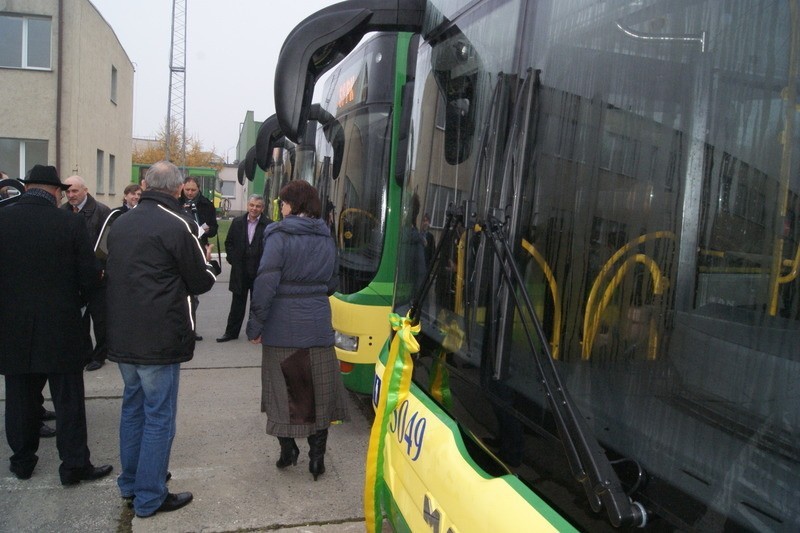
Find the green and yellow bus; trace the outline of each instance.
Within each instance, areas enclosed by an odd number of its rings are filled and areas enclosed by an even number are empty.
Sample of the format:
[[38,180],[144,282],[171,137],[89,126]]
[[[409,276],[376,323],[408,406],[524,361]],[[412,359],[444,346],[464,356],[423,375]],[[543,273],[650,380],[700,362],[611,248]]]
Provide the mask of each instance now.
[[[338,249],[339,289],[331,299],[336,351],[345,385],[351,390],[369,394],[373,386],[375,363],[390,330],[385,317],[391,310],[401,209],[401,182],[395,179],[397,163],[394,159],[399,125],[395,118],[402,108],[402,85],[395,82],[406,77],[409,66],[407,58],[411,44],[411,33],[386,32],[370,36],[320,82],[314,99],[309,101],[301,129],[288,142],[275,115],[264,121],[259,129],[257,142],[240,165],[241,175],[252,179],[256,163],[265,171],[265,196],[275,202],[281,186],[291,179],[304,179],[318,187],[323,203],[323,216],[328,222]],[[278,73],[281,80],[290,79]]]
[[[314,103],[323,105],[346,135],[315,135],[315,184],[334,205],[333,232],[351,269],[380,282],[384,306],[367,299],[363,315],[384,321],[390,306],[395,334],[369,340],[380,347],[372,390],[377,413],[368,458],[364,508],[371,531],[384,516],[396,531],[505,531],[647,529],[662,531],[800,530],[800,408],[796,396],[800,379],[800,227],[800,136],[797,131],[800,66],[800,8],[797,1],[433,0],[350,0],[311,15],[291,33],[281,53],[276,74],[276,117],[284,136],[297,143],[305,137]],[[394,94],[385,112],[361,118],[347,106],[367,106],[375,94]],[[433,262],[425,261],[420,216],[429,213],[436,249]],[[364,173],[365,152],[388,154],[388,172]],[[350,205],[357,191],[382,189],[369,204]],[[358,216],[357,241],[346,242],[351,207]],[[385,39],[406,44],[381,49],[381,59],[364,51]],[[377,262],[366,234],[378,228],[382,244]],[[343,336],[356,336],[366,317],[351,326],[334,325]],[[383,60],[391,60],[393,76],[378,75]]]

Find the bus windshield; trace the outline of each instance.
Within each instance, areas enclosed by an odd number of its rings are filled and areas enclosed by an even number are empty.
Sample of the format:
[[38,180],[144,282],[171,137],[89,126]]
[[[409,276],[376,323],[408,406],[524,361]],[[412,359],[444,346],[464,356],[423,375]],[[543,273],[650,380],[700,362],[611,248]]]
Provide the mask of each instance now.
[[[755,530],[796,530],[800,525],[800,483],[798,479],[800,415],[796,399],[800,360],[799,231],[800,185],[798,178],[798,17],[787,3],[753,2],[751,8],[715,2],[597,2],[536,2],[536,9],[511,1],[449,14],[420,47],[416,70],[411,153],[404,209],[426,236],[399,250],[397,279],[415,279],[422,247],[438,247],[440,262],[424,264],[436,277],[427,299],[420,304],[422,330],[413,379],[424,391],[440,387],[446,372],[449,389],[437,397],[444,409],[476,436],[524,481],[556,502],[558,491],[547,486],[558,461],[542,452],[542,442],[559,437],[524,332],[513,292],[530,294],[554,359],[574,401],[620,471],[629,470],[626,488],[648,507],[680,528],[711,530],[737,526]],[[500,221],[525,282],[510,287],[480,227],[493,217]],[[412,295],[413,285],[397,287],[395,304],[402,310]],[[446,232],[448,206],[461,206],[462,219]]]
[[364,289],[374,278],[380,265],[385,235],[391,135],[393,61],[396,38],[391,34],[367,38],[340,66],[323,77],[318,84],[315,100],[319,102],[327,119],[318,119],[316,133],[316,184],[323,203],[323,211],[339,251],[340,294],[352,294]]

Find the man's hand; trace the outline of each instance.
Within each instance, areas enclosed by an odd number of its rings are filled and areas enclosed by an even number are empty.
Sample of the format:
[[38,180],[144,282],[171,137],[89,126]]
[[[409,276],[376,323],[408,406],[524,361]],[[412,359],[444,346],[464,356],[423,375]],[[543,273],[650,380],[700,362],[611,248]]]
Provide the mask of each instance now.
[[250,344],[251,343],[255,345],[261,344],[261,340],[262,340],[261,336],[258,337],[250,340]]

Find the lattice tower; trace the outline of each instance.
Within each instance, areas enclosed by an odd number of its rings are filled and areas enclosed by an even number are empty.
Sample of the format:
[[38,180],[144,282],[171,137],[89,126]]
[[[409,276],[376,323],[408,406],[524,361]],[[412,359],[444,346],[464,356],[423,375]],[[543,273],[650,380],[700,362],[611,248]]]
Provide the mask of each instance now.
[[[166,159],[174,163],[185,171],[186,153],[186,122],[185,118],[186,98],[186,23],[187,17],[186,0],[173,0],[170,63],[170,80],[168,100],[168,111],[166,127]],[[170,148],[173,137],[178,137],[178,154],[170,154]]]

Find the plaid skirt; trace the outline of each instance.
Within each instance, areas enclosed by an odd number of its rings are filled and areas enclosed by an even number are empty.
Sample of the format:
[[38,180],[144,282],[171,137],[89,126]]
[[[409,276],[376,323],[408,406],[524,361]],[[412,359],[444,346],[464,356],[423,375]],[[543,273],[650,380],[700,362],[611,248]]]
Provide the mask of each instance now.
[[262,388],[261,411],[267,414],[266,434],[280,437],[304,438],[329,427],[331,423],[348,420],[347,399],[333,347],[290,348],[262,346]]

